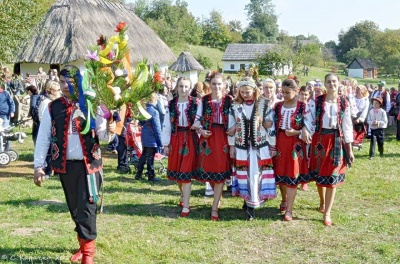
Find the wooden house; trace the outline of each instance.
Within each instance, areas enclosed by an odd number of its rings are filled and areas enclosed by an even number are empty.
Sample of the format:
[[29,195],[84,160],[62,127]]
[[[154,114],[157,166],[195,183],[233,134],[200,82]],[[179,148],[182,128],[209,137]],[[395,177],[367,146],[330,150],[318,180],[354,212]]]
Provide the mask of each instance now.
[[[234,73],[240,71],[241,69],[245,70],[249,70],[249,65],[253,64],[257,65],[257,61],[258,57],[263,55],[267,52],[272,50],[277,46],[274,44],[229,44],[226,49],[222,57],[223,64],[223,72],[229,72]],[[288,65],[284,65],[281,69],[276,69],[274,75],[287,75],[291,73],[291,67]]]
[[348,76],[354,78],[367,78],[374,79],[378,77],[378,69],[375,63],[369,58],[354,58],[352,62],[348,64],[347,68],[348,70]]

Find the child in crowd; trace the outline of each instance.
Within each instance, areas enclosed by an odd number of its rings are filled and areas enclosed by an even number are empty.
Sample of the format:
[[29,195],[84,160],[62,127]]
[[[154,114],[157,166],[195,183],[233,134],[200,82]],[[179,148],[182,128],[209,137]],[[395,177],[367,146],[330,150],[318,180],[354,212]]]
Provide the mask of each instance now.
[[381,157],[383,157],[384,147],[384,130],[387,126],[388,122],[387,116],[385,110],[382,109],[383,102],[382,98],[378,97],[376,98],[372,98],[373,102],[372,101],[373,107],[369,112],[368,116],[367,121],[371,129],[371,140],[369,154],[370,161],[375,155],[375,146],[377,142],[379,152]]
[[159,113],[156,108],[156,105],[158,100],[158,96],[155,92],[151,96],[149,101],[146,105],[146,110],[152,117],[145,121],[140,121],[139,123],[142,127],[142,132],[141,136],[143,149],[142,154],[139,160],[136,173],[135,180],[142,180],[142,174],[144,167],[145,163],[147,163],[147,173],[148,181],[152,182],[159,181],[159,178],[155,177],[154,164],[154,159],[156,152],[157,148],[161,148],[162,145],[161,140],[161,126],[160,122]]

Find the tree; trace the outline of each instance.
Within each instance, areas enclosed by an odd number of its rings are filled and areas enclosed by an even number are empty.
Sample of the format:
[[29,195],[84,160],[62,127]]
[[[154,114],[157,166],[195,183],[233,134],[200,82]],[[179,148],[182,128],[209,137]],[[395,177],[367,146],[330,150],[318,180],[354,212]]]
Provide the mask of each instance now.
[[197,19],[187,10],[187,2],[181,0],[177,0],[175,5],[173,5],[171,0],[153,0],[149,6],[145,0],[137,0],[135,3],[135,13],[141,17],[159,36],[166,44],[172,46],[182,42],[196,45],[201,42],[202,34],[202,30]]
[[0,38],[0,61],[10,63],[13,59],[16,53],[18,53],[21,44],[29,38],[34,32],[35,26],[43,19],[44,15],[50,7],[56,0],[46,1],[48,0],[2,0],[1,3],[1,8],[2,10],[0,18],[1,31]]
[[242,35],[243,42],[248,43],[262,43],[266,42],[266,38],[265,35],[262,34],[259,29],[253,28],[247,28],[245,32]]
[[203,36],[202,44],[208,46],[214,47],[219,49],[224,50],[229,43],[231,42],[229,25],[225,24],[224,23],[221,13],[215,10],[210,12],[210,18],[206,19],[202,24]]
[[[276,42],[278,35],[279,31],[277,23],[277,17],[274,10],[275,6],[271,2],[271,0],[250,0],[250,3],[245,6],[245,10],[247,10],[248,18],[250,22],[249,24],[249,28],[259,29],[260,34],[264,36],[264,38],[260,38],[263,40],[266,39],[267,41],[272,43]],[[247,39],[244,36],[243,39]]]
[[201,54],[194,58],[201,64],[199,65],[202,65],[204,69],[211,69],[213,66],[213,64],[210,58],[206,56],[204,56]]
[[291,65],[290,51],[288,54],[289,50],[285,47],[279,46],[275,46],[272,50],[268,51],[264,54],[259,56],[257,60],[258,67],[259,71],[259,74],[273,77],[275,79],[277,78],[276,73],[277,70],[281,69],[286,65]]
[[353,48],[364,48],[368,50],[372,50],[373,41],[375,37],[379,32],[379,26],[375,23],[371,21],[366,20],[355,24],[354,26],[350,27],[348,31],[344,32],[343,29],[338,36],[339,40],[338,49],[338,59],[344,63],[344,56],[347,52]]
[[400,65],[398,59],[400,52],[400,29],[394,30],[390,30],[388,29],[383,32],[377,34],[374,40],[373,47],[371,53],[371,57],[373,61],[377,63],[380,68],[381,72],[389,73],[393,73],[397,71],[395,66]]
[[347,52],[343,57],[345,63],[348,64],[355,58],[357,57],[360,58],[370,58],[371,54],[370,53],[367,49],[363,48],[353,48]]

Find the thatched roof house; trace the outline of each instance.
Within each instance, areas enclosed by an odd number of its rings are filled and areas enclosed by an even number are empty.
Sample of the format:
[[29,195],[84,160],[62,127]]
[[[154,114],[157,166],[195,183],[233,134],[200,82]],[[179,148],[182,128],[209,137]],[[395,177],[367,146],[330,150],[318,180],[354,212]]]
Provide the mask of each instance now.
[[179,56],[177,60],[169,67],[169,70],[180,72],[185,72],[195,70],[204,70],[203,66],[196,60],[190,52],[182,52]]
[[198,80],[198,71],[200,71],[204,70],[203,66],[196,60],[190,52],[182,52],[177,59],[169,68],[170,71],[180,72],[177,74],[181,77],[185,77],[189,78],[192,82],[193,84],[197,82]]
[[33,35],[31,39],[27,40],[21,51],[16,57],[14,62],[19,63],[34,63],[37,67],[42,66],[46,72],[51,64],[51,68],[73,62],[76,64],[84,63],[83,59],[87,53],[87,47],[90,45],[96,45],[96,41],[101,33],[107,37],[117,34],[114,31],[118,23],[123,21],[127,23],[127,34],[129,38],[130,55],[133,65],[147,57],[148,64],[165,64],[165,68],[168,63],[177,59],[169,48],[157,35],[153,30],[149,27],[124,4],[117,2],[112,2],[104,0],[58,0],[49,10]]
[[[222,60],[224,64],[223,69],[224,72],[237,72],[241,70],[248,70],[250,64],[256,64],[258,57],[263,55],[272,50],[276,47],[276,44],[229,44],[226,49],[222,57]],[[290,73],[292,67],[286,65],[279,69],[275,69],[275,75],[286,75]]]

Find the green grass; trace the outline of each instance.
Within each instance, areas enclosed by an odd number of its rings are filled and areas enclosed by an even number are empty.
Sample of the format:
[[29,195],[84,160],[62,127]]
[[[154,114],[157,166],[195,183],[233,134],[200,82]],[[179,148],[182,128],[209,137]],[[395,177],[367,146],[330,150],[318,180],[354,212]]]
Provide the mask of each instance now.
[[[177,186],[163,175],[160,183],[150,184],[145,181],[133,181],[133,174],[124,175],[115,172],[116,156],[105,152],[105,202],[104,213],[98,216],[98,233],[96,263],[286,263],[400,263],[400,242],[399,238],[400,222],[400,178],[398,172],[400,142],[396,141],[390,127],[385,145],[385,157],[368,160],[368,140],[361,151],[355,151],[356,159],[354,166],[347,171],[346,184],[338,188],[332,215],[335,226],[326,228],[322,223],[322,214],[317,211],[319,202],[314,183],[310,183],[310,192],[298,191],[294,209],[295,221],[284,223],[278,208],[281,197],[267,202],[265,206],[256,211],[256,221],[244,222],[245,215],[241,208],[242,200],[231,196],[225,192],[220,211],[221,222],[209,221],[212,199],[204,197],[204,185],[194,182],[191,200],[192,212],[188,218],[179,218],[180,209],[177,205],[179,197]],[[33,185],[32,176],[32,140],[26,140],[24,144],[12,143],[20,155],[20,160],[0,168],[0,263],[69,263],[68,258],[78,246],[59,180],[54,176],[40,188]]]

